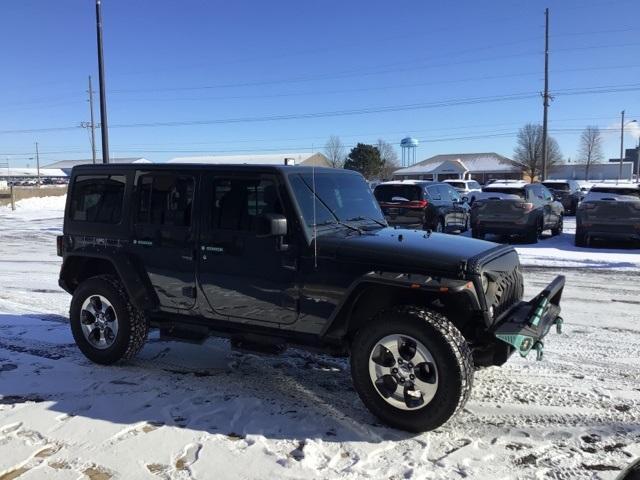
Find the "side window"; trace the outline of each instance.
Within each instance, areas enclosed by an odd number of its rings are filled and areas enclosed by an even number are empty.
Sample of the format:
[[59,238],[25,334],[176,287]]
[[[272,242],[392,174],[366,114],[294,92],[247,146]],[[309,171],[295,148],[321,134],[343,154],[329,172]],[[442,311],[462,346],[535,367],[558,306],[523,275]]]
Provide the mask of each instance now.
[[534,200],[539,201],[543,199],[543,193],[541,188],[540,185],[531,185],[530,187],[530,191]]
[[126,179],[125,175],[80,175],[75,178],[73,189],[73,196],[70,211],[70,220],[79,221],[114,224],[121,222],[123,201]]
[[450,186],[444,186],[445,189],[450,199],[455,202],[461,201],[461,197],[457,190],[456,190]]
[[545,201],[552,201],[553,199],[553,197],[550,192],[546,187],[542,186],[538,187],[542,190],[542,195]]
[[476,189],[480,190],[481,189],[480,184],[476,181],[471,181],[473,182],[469,182],[469,188],[472,189]]
[[143,174],[138,176],[136,184],[138,202],[135,220],[137,224],[148,224],[178,227],[189,227],[191,223],[191,215],[193,202],[194,182],[193,177],[162,174]]
[[452,191],[456,191],[451,187],[447,185],[438,185],[437,188],[439,193],[442,200],[449,201],[454,201],[455,197],[453,192],[452,194]]
[[527,201],[532,203],[537,204],[541,201],[536,190],[536,186],[532,185],[525,188],[527,200]]
[[437,186],[429,186],[431,187],[427,187],[427,190],[431,199],[434,200],[440,200],[442,199],[440,191]]
[[262,215],[272,213],[279,214],[283,213],[282,205],[279,198],[276,184],[274,180],[269,178],[232,178],[216,177],[213,183],[211,218],[210,224],[212,228],[217,229],[256,232],[258,218]]

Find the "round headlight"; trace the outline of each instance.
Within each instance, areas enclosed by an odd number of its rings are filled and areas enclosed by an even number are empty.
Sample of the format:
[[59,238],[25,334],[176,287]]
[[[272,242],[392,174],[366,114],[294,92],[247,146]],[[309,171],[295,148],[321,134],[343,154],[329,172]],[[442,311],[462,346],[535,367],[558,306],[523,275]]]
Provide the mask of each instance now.
[[488,289],[489,283],[489,281],[486,275],[482,275],[481,279],[483,292],[486,293]]

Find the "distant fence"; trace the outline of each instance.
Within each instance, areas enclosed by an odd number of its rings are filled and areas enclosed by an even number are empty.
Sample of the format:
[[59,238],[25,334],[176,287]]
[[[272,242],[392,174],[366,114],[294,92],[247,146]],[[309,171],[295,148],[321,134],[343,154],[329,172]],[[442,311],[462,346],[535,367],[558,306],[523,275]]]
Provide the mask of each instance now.
[[[59,196],[67,194],[67,186],[46,186],[44,187],[14,187],[14,197],[16,202],[28,198],[38,198],[52,196]],[[11,198],[10,189],[0,190],[0,206],[11,205]]]

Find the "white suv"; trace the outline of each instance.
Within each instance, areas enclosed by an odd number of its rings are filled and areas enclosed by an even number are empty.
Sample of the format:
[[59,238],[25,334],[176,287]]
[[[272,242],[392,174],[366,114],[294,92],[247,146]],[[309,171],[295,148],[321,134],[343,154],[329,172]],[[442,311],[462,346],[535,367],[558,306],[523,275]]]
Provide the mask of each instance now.
[[466,197],[469,204],[472,204],[476,198],[476,194],[481,193],[481,186],[477,181],[473,180],[452,179],[448,179],[443,182],[447,183],[459,192],[462,197]]

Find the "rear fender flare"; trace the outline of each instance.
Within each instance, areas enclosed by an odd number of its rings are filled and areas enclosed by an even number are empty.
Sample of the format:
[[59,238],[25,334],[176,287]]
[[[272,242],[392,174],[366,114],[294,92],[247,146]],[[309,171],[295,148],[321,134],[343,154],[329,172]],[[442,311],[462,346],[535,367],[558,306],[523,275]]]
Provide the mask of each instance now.
[[[104,254],[92,252],[79,255],[72,253],[65,255],[60,274],[59,284],[66,291],[72,294],[79,283],[89,277],[106,273],[115,273],[124,287],[133,305],[137,308],[143,310],[152,310],[158,306],[158,299],[146,275],[142,274],[128,256],[122,253]],[[92,259],[97,259],[111,266],[113,270],[102,271],[98,270],[94,272],[87,268],[87,264]]]

